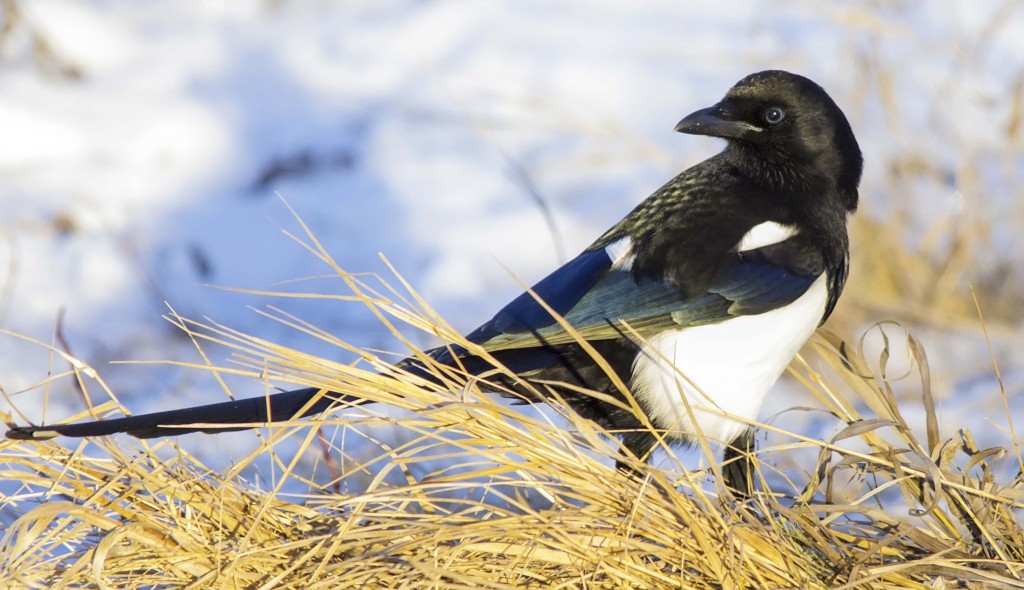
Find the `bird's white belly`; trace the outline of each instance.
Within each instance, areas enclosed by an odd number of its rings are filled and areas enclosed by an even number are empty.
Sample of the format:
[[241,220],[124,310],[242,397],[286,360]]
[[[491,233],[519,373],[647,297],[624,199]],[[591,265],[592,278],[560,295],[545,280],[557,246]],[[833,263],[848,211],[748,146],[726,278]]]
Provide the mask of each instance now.
[[827,301],[827,282],[823,273],[801,297],[788,306],[758,315],[740,316],[721,323],[666,332],[649,339],[635,361],[632,382],[633,392],[655,426],[668,431],[671,438],[686,440],[699,429],[709,441],[728,443],[745,430],[749,425],[729,418],[726,414],[749,420],[755,419],[766,395],[821,320]]

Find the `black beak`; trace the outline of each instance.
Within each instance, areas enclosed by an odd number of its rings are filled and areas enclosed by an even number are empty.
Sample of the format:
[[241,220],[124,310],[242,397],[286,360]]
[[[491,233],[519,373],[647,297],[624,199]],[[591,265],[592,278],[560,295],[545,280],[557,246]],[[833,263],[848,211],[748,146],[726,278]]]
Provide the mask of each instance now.
[[676,125],[675,131],[688,134],[703,135],[724,138],[749,138],[755,134],[760,133],[761,129],[749,123],[732,118],[728,110],[724,108],[722,102],[713,106],[699,110],[687,116]]

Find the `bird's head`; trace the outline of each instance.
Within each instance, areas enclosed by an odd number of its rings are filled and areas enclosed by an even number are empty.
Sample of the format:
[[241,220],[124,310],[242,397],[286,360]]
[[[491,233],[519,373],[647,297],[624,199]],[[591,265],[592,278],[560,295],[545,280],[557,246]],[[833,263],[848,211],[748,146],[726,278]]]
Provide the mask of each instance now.
[[747,76],[734,85],[719,103],[695,112],[682,119],[674,129],[678,132],[719,137],[727,140],[732,148],[754,162],[765,177],[784,183],[795,170],[805,171],[813,170],[819,178],[831,179],[844,199],[847,210],[855,210],[857,203],[857,191],[863,163],[858,143],[844,114],[827,93],[814,82],[802,76],[779,70],[768,70]]

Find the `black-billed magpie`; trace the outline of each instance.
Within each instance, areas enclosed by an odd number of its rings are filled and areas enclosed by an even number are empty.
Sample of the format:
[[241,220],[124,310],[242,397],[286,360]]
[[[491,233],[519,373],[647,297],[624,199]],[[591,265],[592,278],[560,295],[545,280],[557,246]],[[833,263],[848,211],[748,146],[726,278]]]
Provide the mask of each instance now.
[[[503,382],[531,402],[545,401],[534,393],[552,387],[580,414],[621,435],[627,452],[647,459],[657,439],[633,413],[580,392],[584,388],[623,398],[610,376],[535,298],[540,298],[598,352],[630,390],[649,420],[670,442],[693,443],[696,432],[727,446],[726,458],[737,458],[752,447],[752,434],[746,422],[755,419],[767,393],[812,332],[832,313],[848,275],[847,217],[856,210],[863,157],[846,117],[823,89],[805,77],[778,70],[750,74],[731,88],[719,103],[686,116],[675,128],[678,132],[724,138],[728,143],[722,152],[684,171],[650,196],[583,252],[520,296],[466,337],[524,380],[545,383],[536,389]],[[17,439],[43,439],[58,436],[94,436],[125,432],[144,438],[195,432],[220,432],[240,427],[184,428],[180,425],[279,422],[322,412],[343,397],[329,393],[301,412],[322,390],[304,389],[262,397],[91,423],[12,428],[6,436]],[[494,369],[490,362],[459,347],[443,347],[427,352],[437,362],[461,366],[475,374]],[[746,467],[726,472],[731,485],[743,491],[748,487]],[[399,365],[415,373],[428,373],[413,359]]]

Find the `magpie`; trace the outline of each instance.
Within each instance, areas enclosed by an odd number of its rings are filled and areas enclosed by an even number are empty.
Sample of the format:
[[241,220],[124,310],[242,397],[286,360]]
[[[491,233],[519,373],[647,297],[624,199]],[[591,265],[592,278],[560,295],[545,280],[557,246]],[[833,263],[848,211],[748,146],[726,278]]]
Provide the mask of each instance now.
[[[477,374],[493,370],[497,361],[518,378],[494,378],[496,390],[534,404],[557,394],[578,413],[622,437],[623,452],[648,460],[659,438],[627,407],[584,394],[589,389],[625,401],[615,381],[627,384],[647,419],[670,444],[693,444],[699,434],[726,447],[726,483],[742,493],[749,490],[749,454],[753,447],[752,421],[775,382],[810,335],[831,315],[847,279],[849,261],[847,220],[857,207],[863,156],[844,113],[821,87],[805,77],[772,69],[750,75],[737,82],[718,103],[684,117],[675,131],[725,139],[724,150],[678,175],[655,192],[576,257],[519,296],[465,338],[487,352],[488,359],[456,345],[427,351],[433,361]],[[97,422],[11,428],[6,435],[14,439],[96,436],[125,432],[141,438],[245,429],[231,424],[278,422],[320,413],[339,403],[356,404],[367,402],[313,387],[261,397]],[[427,378],[431,374],[421,362],[411,358],[398,366]],[[579,337],[608,364],[609,373]],[[571,335],[553,313],[574,329]]]

